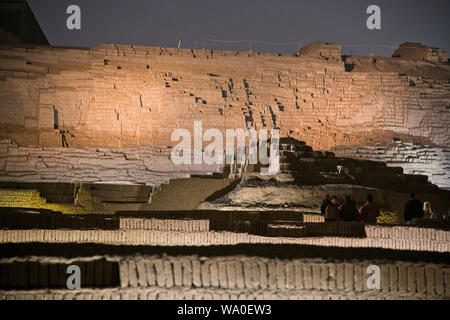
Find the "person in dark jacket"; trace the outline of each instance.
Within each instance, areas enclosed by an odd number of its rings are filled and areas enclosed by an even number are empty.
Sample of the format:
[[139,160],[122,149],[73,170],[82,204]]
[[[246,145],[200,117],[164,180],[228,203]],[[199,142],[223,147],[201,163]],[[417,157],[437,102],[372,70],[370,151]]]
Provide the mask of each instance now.
[[346,199],[344,205],[343,205],[341,210],[340,215],[341,220],[346,221],[357,221],[359,216],[359,212],[356,206],[356,205],[355,201],[351,200],[350,196],[346,196]]
[[323,196],[323,200],[321,205],[320,207],[321,213],[324,217],[325,216],[325,212],[326,208],[331,202],[331,198],[329,194],[328,193]]
[[339,205],[337,196],[333,196],[332,198],[331,196],[331,201],[325,210],[325,220],[326,222],[331,221],[338,221],[339,219],[339,208],[338,210]]
[[424,214],[423,209],[423,203],[419,200],[415,198],[415,194],[414,192],[410,194],[410,198],[405,205],[404,210],[404,217],[406,224],[410,224],[413,218],[423,218]]

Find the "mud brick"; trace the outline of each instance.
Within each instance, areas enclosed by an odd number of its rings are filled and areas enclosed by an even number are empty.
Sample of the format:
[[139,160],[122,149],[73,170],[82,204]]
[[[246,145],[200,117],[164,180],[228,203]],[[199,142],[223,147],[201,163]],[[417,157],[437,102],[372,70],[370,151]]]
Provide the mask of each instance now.
[[127,291],[123,291],[121,292],[120,293],[120,300],[131,300],[130,297],[130,293]]
[[441,235],[441,240],[444,241],[450,241],[450,231],[443,232],[442,230]]
[[437,295],[442,296],[444,296],[445,290],[444,276],[444,272],[442,268],[438,267],[437,267],[434,269],[435,273],[435,280],[436,286],[435,288]]
[[402,263],[398,265],[399,275],[398,281],[399,287],[399,291],[402,293],[406,293],[407,291],[408,286],[407,285],[407,266],[403,263]]
[[346,291],[350,291],[354,290],[354,273],[353,264],[349,263],[345,263],[344,265],[345,273],[345,282],[344,286]]
[[147,278],[147,282],[149,286],[153,286],[156,285],[156,271],[153,262],[151,261],[146,260],[145,262]]
[[380,267],[381,275],[381,289],[383,293],[387,293],[391,291],[390,286],[390,266],[386,264],[382,264]]
[[15,243],[19,242],[19,234],[22,232],[19,230],[20,231],[12,230],[9,232],[10,238],[8,239],[12,239],[7,242],[11,242]]
[[75,297],[74,293],[70,293],[72,292],[68,293],[65,293],[63,296],[63,300],[74,300],[75,298]]
[[185,301],[186,300],[192,300],[194,299],[194,295],[196,295],[192,292],[186,291],[188,292],[184,292]]
[[356,292],[360,292],[363,291],[364,285],[364,281],[366,280],[364,276],[365,274],[364,266],[362,264],[356,263],[354,265],[354,288]]
[[336,288],[338,291],[342,291],[345,290],[345,283],[344,285],[345,279],[345,265],[342,263],[336,263]]
[[441,234],[441,240],[444,241],[450,241],[450,231],[445,231],[447,232],[442,231]]
[[202,298],[199,299],[206,300],[212,300],[213,298],[213,297],[212,293],[207,292],[205,293],[201,294],[198,296]]
[[[218,266],[219,280],[219,284],[221,288],[228,288],[227,269],[227,265],[226,261],[221,260],[219,261],[218,262]],[[200,286],[200,280],[199,283],[197,286]]]
[[408,292],[416,293],[417,291],[417,285],[416,268],[412,266],[408,266],[407,269],[407,276],[408,288]]
[[[193,276],[192,267],[192,263],[190,259],[185,259],[182,261],[183,271],[183,285],[187,287],[191,287],[192,286]],[[217,270],[215,274],[216,278],[215,278],[217,281]],[[218,286],[218,280],[217,283],[215,286]]]
[[165,273],[163,260],[160,259],[156,259],[153,261],[156,273],[156,284],[161,287],[164,287],[166,282],[166,277]]
[[417,290],[418,293],[425,293],[426,287],[425,269],[422,267],[416,267],[415,270],[415,274]]
[[120,292],[116,291],[118,292],[112,292],[111,296],[111,300],[121,300],[121,296]]
[[119,218],[119,228],[122,229],[127,229],[128,219],[126,218]]
[[320,286],[320,290],[328,290],[328,280],[329,274],[328,265],[326,264],[320,264],[321,274]]
[[128,262],[128,269],[129,285],[132,287],[137,287],[138,285],[138,279],[137,272],[136,263],[134,259],[129,259]]
[[183,284],[183,275],[182,264],[180,260],[175,260],[171,263],[173,264],[174,280],[174,285],[177,286],[182,286]]
[[103,295],[101,293],[95,292],[92,294],[92,300],[103,300]]
[[327,263],[328,271],[327,277],[328,279],[328,290],[333,291],[337,290],[336,289],[336,269],[336,265],[333,263]]
[[321,285],[321,268],[320,264],[318,264],[314,263],[313,265],[312,263],[312,288],[316,290],[320,289]]
[[228,288],[233,289],[237,287],[236,278],[235,263],[230,261],[227,261],[226,264],[226,270],[228,282]]
[[74,296],[74,300],[85,300],[86,294],[83,292],[79,293],[75,293]]
[[240,262],[236,262],[235,264],[235,268],[236,282],[237,288],[242,289],[245,287],[245,282],[244,275],[243,264]]
[[268,276],[268,284],[269,288],[273,289],[277,288],[277,273],[276,266],[275,262],[271,261],[269,262],[268,263],[268,272],[267,270]]
[[450,268],[444,268],[444,274],[445,292],[445,296],[443,296],[447,298],[450,297]]
[[434,268],[430,267],[426,267],[425,269],[425,273],[426,291],[427,295],[434,295],[436,294],[435,287],[436,287],[435,278]]
[[251,272],[251,266],[250,261],[244,261],[243,263],[244,279],[245,287],[248,288],[252,288],[251,277],[252,279]]
[[260,272],[260,280],[259,278],[260,287],[264,289],[267,288],[268,284],[268,283],[267,264],[263,261],[259,261],[258,264]]
[[430,229],[426,229],[427,234],[426,239],[431,240],[436,240],[436,230]]
[[213,295],[212,299],[215,300],[222,300],[223,298],[223,294],[219,293],[213,293]]
[[121,287],[124,288],[128,287],[129,285],[128,266],[128,261],[126,260],[121,260],[119,263],[119,267],[120,279]]
[[250,263],[250,288],[257,289],[259,286],[260,273],[258,263],[253,261],[253,262]]
[[[192,283],[194,287],[201,287],[201,265],[199,260],[195,259],[194,258],[191,262],[192,266]],[[219,282],[220,280],[220,275],[221,277],[220,270],[220,263],[219,266]]]
[[127,222],[127,225],[128,229],[132,230],[136,230],[139,229],[139,218],[129,218]]
[[276,269],[277,283],[277,287],[280,289],[285,289],[286,287],[286,280],[285,265],[285,261],[281,260],[276,260]]
[[211,285],[210,278],[210,272],[209,263],[206,261],[202,261],[201,264],[201,276],[202,286],[204,287],[208,287]]

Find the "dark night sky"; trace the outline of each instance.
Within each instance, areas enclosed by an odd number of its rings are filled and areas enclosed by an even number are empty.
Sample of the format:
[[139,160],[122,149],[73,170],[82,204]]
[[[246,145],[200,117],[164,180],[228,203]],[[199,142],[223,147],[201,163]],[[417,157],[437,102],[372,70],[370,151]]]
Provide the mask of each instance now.
[[[182,47],[192,48],[195,40],[197,48],[203,47],[203,38],[230,40],[245,40],[249,39],[273,42],[296,42],[300,40],[302,46],[314,41],[323,41],[346,45],[364,45],[352,48],[352,54],[368,54],[371,50],[377,55],[391,55],[393,49],[375,45],[397,46],[404,41],[420,42],[430,46],[442,47],[450,52],[450,0],[311,0],[307,1],[281,0],[225,0],[221,1],[201,0],[27,0],[51,45],[63,46],[79,46],[90,47],[104,43],[127,44],[153,46],[176,47],[178,41],[177,32],[182,39]],[[81,7],[81,30],[67,30],[66,25],[66,7],[75,3]],[[381,30],[368,30],[366,26],[367,16],[366,9],[371,3],[381,7]],[[258,51],[285,52],[294,52],[299,44],[275,45],[253,43],[253,48]],[[204,44],[210,49],[248,50],[250,43],[213,43],[208,41]],[[348,48],[343,48],[343,53],[350,53]]]

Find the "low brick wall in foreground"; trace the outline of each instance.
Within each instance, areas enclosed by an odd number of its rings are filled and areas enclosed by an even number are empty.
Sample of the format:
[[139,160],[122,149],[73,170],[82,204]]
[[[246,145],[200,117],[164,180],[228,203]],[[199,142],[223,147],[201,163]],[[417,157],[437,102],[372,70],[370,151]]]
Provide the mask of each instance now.
[[[164,255],[150,256],[136,256],[108,257],[109,262],[102,260],[90,264],[92,268],[89,279],[83,279],[83,287],[79,290],[56,289],[0,290],[0,299],[444,299],[450,297],[450,268],[449,264],[433,263],[415,263],[402,261],[368,260],[349,259],[344,261],[325,259],[314,259],[300,258],[282,259],[253,256],[217,256],[206,259],[198,256],[168,256]],[[120,266],[112,272],[118,273],[120,285],[108,288],[93,288],[104,280],[104,274],[96,271],[98,267],[104,269],[107,262],[110,266],[112,260]],[[380,268],[380,289],[369,289],[367,282],[370,275],[366,269],[373,264]],[[4,264],[0,264],[3,282],[13,283],[14,279],[6,279]],[[49,274],[46,279],[59,279],[51,270]],[[41,275],[36,273],[35,277],[42,279]]]

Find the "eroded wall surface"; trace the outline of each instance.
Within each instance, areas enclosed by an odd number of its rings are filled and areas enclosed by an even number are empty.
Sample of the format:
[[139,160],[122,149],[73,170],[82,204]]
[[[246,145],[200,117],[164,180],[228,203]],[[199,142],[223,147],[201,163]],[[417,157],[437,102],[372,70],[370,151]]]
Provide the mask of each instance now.
[[402,166],[406,174],[416,174],[427,175],[429,181],[445,189],[450,189],[450,148],[443,148],[431,147],[428,145],[422,145],[415,143],[406,143],[401,141],[397,141],[389,146],[384,145],[366,146],[344,146],[333,148],[333,152],[340,157],[349,157],[349,158],[373,160],[386,162],[389,166]]
[[[202,120],[204,129],[213,128],[223,130],[227,128],[280,128],[282,137],[289,135],[305,142],[317,150],[329,150],[334,147],[349,146],[364,146],[391,142],[395,138],[439,148],[450,147],[450,85],[445,75],[449,66],[439,66],[439,77],[434,79],[388,71],[368,72],[347,72],[344,62],[331,50],[320,49],[315,55],[310,49],[297,57],[247,52],[215,51],[105,45],[89,49],[42,47],[21,48],[2,45],[0,49],[0,136],[13,140],[22,146],[85,148],[90,147],[154,147],[176,145],[171,139],[172,132],[179,128],[193,129],[193,121]],[[441,187],[449,182],[439,180]]]

